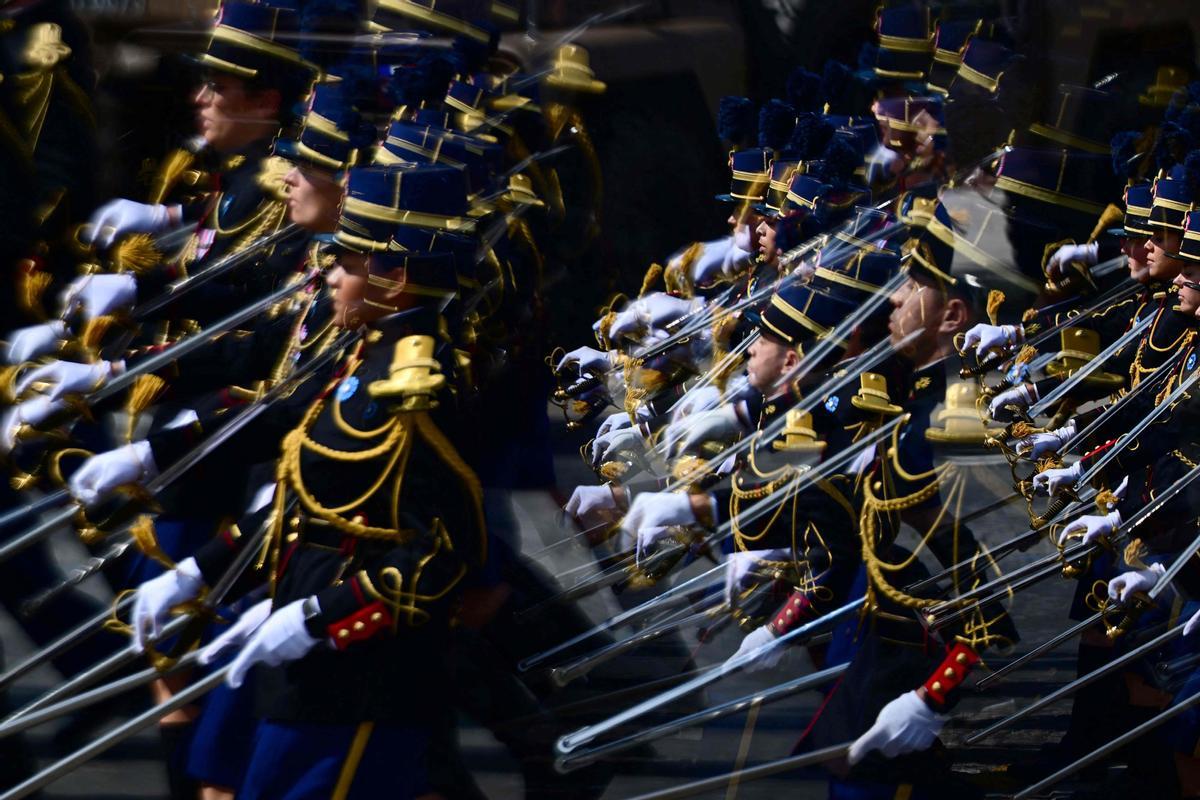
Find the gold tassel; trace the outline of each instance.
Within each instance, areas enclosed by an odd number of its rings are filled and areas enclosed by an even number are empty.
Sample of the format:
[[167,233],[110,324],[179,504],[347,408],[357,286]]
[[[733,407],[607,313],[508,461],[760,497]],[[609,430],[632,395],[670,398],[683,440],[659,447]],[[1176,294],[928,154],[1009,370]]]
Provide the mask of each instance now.
[[998,325],[998,314],[1001,306],[1005,300],[1005,295],[1001,290],[994,289],[989,291],[986,303],[986,313],[992,325]]
[[663,266],[657,263],[652,263],[647,270],[644,276],[642,284],[639,290],[639,296],[645,296],[664,274]]
[[42,297],[52,282],[52,276],[40,270],[31,261],[27,261],[22,266],[18,279],[18,291],[19,303],[22,309],[40,320],[46,319],[47,315],[42,304]]
[[1109,229],[1119,225],[1123,225],[1124,217],[1124,210],[1119,206],[1110,202],[1101,214],[1096,225],[1088,239],[1089,243],[1094,242]]
[[136,378],[129,392],[125,407],[127,418],[127,426],[126,435],[127,441],[133,442],[134,429],[140,415],[148,409],[163,393],[167,387],[167,382],[155,374],[143,374]]
[[158,542],[152,516],[146,515],[141,515],[130,528],[130,533],[136,546],[141,552],[169,570],[175,568],[175,562],[161,548]]
[[1015,364],[1026,364],[1031,363],[1033,359],[1037,356],[1037,349],[1029,345],[1024,345],[1018,353],[1015,359]]
[[110,265],[115,272],[131,272],[135,274],[139,274],[160,264],[163,259],[163,254],[155,247],[153,238],[147,234],[140,233],[126,236],[116,245],[110,259]]
[[1118,497],[1110,490],[1101,490],[1096,494],[1095,502],[1097,510],[1102,514],[1106,514],[1120,502]]
[[1132,568],[1139,570],[1148,568],[1143,559],[1148,554],[1148,550],[1144,545],[1142,539],[1138,538],[1131,541],[1124,550],[1123,554],[1123,558],[1126,564]]
[[1022,316],[1022,323],[1029,323],[1037,318],[1039,311],[1035,308],[1030,308],[1025,311]]
[[110,328],[116,321],[114,317],[106,315],[89,319],[79,337],[79,344],[87,353],[94,353],[98,351],[100,345]]
[[161,204],[182,175],[187,171],[192,164],[195,157],[189,150],[179,148],[165,158],[155,179],[148,201],[153,204]]

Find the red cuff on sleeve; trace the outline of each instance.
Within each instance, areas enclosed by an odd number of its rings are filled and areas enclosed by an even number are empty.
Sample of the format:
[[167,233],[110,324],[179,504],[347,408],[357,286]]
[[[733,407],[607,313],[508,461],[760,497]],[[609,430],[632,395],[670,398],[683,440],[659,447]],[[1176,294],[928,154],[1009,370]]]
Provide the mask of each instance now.
[[946,658],[925,683],[924,688],[931,702],[939,707],[945,706],[949,694],[963,683],[970,671],[980,660],[978,654],[970,647],[962,643],[957,643],[948,652]]
[[384,628],[390,629],[393,623],[392,616],[382,601],[375,601],[352,614],[329,625],[327,631],[337,650],[343,650],[353,643],[371,638]]
[[812,617],[812,605],[806,594],[798,590],[792,593],[778,611],[776,616],[769,625],[777,636],[782,636]]

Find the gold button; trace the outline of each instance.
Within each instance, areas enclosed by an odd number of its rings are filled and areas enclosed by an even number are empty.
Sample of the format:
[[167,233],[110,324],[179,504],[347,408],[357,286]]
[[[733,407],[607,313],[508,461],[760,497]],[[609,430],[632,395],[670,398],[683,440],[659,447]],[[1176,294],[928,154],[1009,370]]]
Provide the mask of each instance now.
[[337,635],[339,639],[344,639],[350,636],[350,632],[348,629],[344,628],[338,631]]
[[799,600],[798,598],[793,601],[793,605],[799,607],[801,604],[800,598]]
[[895,458],[896,454],[896,449],[893,447],[889,447],[886,452],[887,457],[891,458]]
[[362,631],[365,627],[365,623],[361,621],[354,622],[353,629],[357,632]]
[[793,617],[794,613],[791,609],[787,609],[785,613],[788,618],[789,618]]
[[941,692],[943,688],[942,684],[936,681],[931,685],[931,690],[936,693]]
[[293,532],[287,535],[286,541],[291,542],[295,542],[298,538],[298,533]]
[[944,672],[944,678],[951,679],[955,677],[955,672],[953,669],[948,667]]
[[381,612],[376,612],[371,615],[370,620],[373,622],[379,622],[382,620],[383,616]]
[[883,487],[882,482],[877,480],[873,485],[873,489],[876,491],[882,490]]
[[297,516],[292,518],[289,522],[290,527],[294,529],[298,529],[301,523],[301,518]]
[[956,658],[957,663],[964,665],[968,663],[968,658],[966,654],[960,652]]
[[364,519],[363,515],[359,514],[354,516],[351,521],[355,524],[360,525],[364,523]]

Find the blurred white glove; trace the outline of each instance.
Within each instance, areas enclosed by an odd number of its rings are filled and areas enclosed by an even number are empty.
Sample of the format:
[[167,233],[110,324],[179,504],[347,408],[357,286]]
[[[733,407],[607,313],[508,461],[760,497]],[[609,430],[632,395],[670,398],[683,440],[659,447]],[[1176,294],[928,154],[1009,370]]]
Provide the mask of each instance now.
[[268,598],[257,603],[245,612],[226,630],[201,650],[198,656],[199,664],[208,665],[232,649],[241,647],[271,614],[272,599]]
[[15,390],[19,398],[36,382],[50,383],[49,392],[42,392],[55,401],[67,393],[89,393],[103,386],[113,374],[113,363],[106,361],[99,361],[94,364],[85,364],[67,361],[54,361],[27,372],[16,385]]
[[593,530],[605,524],[615,523],[623,511],[609,484],[599,485],[581,485],[576,487],[564,508],[565,512],[577,520],[584,530]]
[[738,551],[730,554],[726,560],[724,597],[726,601],[733,605],[736,596],[746,589],[748,584],[758,582],[745,580],[761,561],[783,561],[792,559],[789,550],[777,549],[753,551]]
[[597,429],[596,437],[601,437],[615,430],[629,427],[633,424],[629,414],[623,411],[618,411],[606,417]]
[[753,672],[776,667],[782,658],[785,650],[783,646],[766,647],[776,641],[777,636],[764,624],[747,634],[737,650],[723,665],[726,670],[739,666],[747,672]]
[[[319,641],[308,632],[305,626],[304,599],[292,602],[271,614],[251,635],[239,654],[230,665],[225,682],[234,689],[240,687],[250,669],[257,664],[275,666],[304,657]],[[309,601],[316,603],[316,597],[309,597]]]
[[592,442],[591,453],[593,467],[597,466],[615,456],[618,452],[625,451],[642,452],[645,446],[645,440],[638,426],[631,426],[610,431],[605,434],[597,436]]
[[696,413],[669,424],[663,435],[663,441],[669,455],[678,455],[696,447],[705,442],[714,441],[727,445],[748,432],[733,403],[717,408]]
[[135,276],[127,273],[87,275],[76,279],[64,290],[61,299],[64,316],[68,316],[82,309],[83,318],[88,320],[132,307],[136,301],[137,287]]
[[177,564],[175,569],[166,572],[141,584],[136,590],[131,617],[133,647],[136,652],[143,652],[147,642],[158,636],[171,608],[179,604],[196,598],[205,584],[194,558],[189,558]]
[[1186,623],[1183,630],[1183,635],[1186,636],[1190,635],[1200,623],[1200,611],[1198,611],[1192,615]]
[[1101,537],[1106,537],[1118,528],[1121,523],[1121,516],[1118,510],[1104,515],[1085,515],[1076,519],[1067,526],[1059,536],[1059,545],[1064,547],[1071,538],[1078,537],[1082,544],[1091,544]]
[[1033,487],[1035,491],[1044,494],[1053,495],[1064,489],[1072,487],[1077,483],[1082,473],[1081,462],[1077,462],[1069,467],[1048,469],[1035,475],[1033,479]]
[[998,413],[1008,405],[1016,405],[1023,409],[1027,408],[1039,399],[1038,392],[1035,385],[1030,383],[1024,383],[1000,393],[994,397],[989,406],[989,414],[994,419]]
[[677,298],[662,292],[656,292],[632,301],[627,307],[617,314],[610,329],[610,338],[615,340],[623,336],[627,336],[647,328],[660,328],[688,313],[693,307],[693,301]]
[[1026,455],[1035,460],[1048,453],[1056,452],[1077,433],[1074,418],[1064,426],[1050,431],[1040,433],[1036,433],[1018,440],[1018,450],[1022,455]]
[[581,373],[585,371],[601,372],[609,370],[616,365],[616,358],[618,354],[616,350],[603,351],[587,346],[582,346],[565,354],[555,367],[556,371],[560,372],[565,368],[572,365],[576,365]]
[[974,326],[966,332],[963,345],[965,349],[975,345],[977,358],[982,360],[991,349],[998,349],[1006,352],[1025,340],[1023,326],[1017,325],[1006,325],[998,326],[980,323]]
[[[1108,595],[1110,599],[1123,602],[1132,595],[1139,592],[1147,592],[1157,584],[1159,577],[1165,573],[1165,568],[1160,564],[1155,564],[1146,569],[1129,571],[1119,574],[1108,583]],[[1185,636],[1187,632],[1185,628]]]
[[9,409],[0,417],[0,455],[9,452],[15,446],[17,433],[22,425],[37,426],[51,416],[65,409],[65,403],[60,400],[53,400],[45,396],[37,396]]
[[102,248],[109,248],[117,237],[130,233],[155,233],[166,229],[171,225],[172,215],[170,206],[155,204],[145,204],[125,199],[115,199],[103,205],[94,213],[89,221],[89,228],[85,228],[84,235],[88,237],[88,241]]
[[11,333],[5,357],[7,364],[19,364],[56,351],[67,338],[66,324],[61,319],[50,322],[17,329]]
[[1047,275],[1053,277],[1064,277],[1068,264],[1079,261],[1087,266],[1093,266],[1098,262],[1099,252],[1099,244],[1094,242],[1089,244],[1068,244],[1061,247],[1048,259],[1045,269]]
[[855,764],[872,750],[879,750],[884,757],[890,758],[926,749],[932,745],[948,718],[933,711],[915,691],[909,691],[890,702],[880,711],[874,724],[854,742],[849,751],[848,758],[850,765]]
[[713,409],[720,405],[722,397],[719,388],[709,385],[704,387],[689,389],[679,401],[671,413],[672,424],[692,414]]
[[[730,250],[735,249],[733,237],[730,236],[703,243],[703,249],[691,266],[691,279],[695,285],[706,285],[722,275],[724,264],[729,255]],[[670,260],[668,265],[680,263],[682,252]]]
[[870,156],[867,167],[867,182],[871,184],[881,181],[888,181],[894,176],[902,172],[905,166],[905,160],[902,155],[884,145],[879,145]]
[[85,506],[91,506],[120,486],[134,483],[141,484],[146,480],[155,476],[158,472],[149,443],[145,441],[138,441],[113,450],[95,455],[86,460],[69,479],[68,488],[73,497]]
[[688,493],[676,492],[646,492],[638,495],[634,498],[629,511],[621,522],[621,528],[628,535],[636,538],[637,547],[636,560],[640,562],[644,552],[657,542],[668,535],[671,527],[693,525],[697,522]]

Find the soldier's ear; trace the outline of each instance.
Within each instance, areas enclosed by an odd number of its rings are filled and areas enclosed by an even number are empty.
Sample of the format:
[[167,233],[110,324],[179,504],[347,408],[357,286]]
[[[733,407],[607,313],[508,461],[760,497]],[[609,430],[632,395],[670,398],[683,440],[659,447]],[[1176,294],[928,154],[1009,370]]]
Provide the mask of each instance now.
[[970,313],[967,303],[960,298],[951,295],[944,304],[941,324],[938,332],[947,335],[952,335],[967,328],[970,320]]

